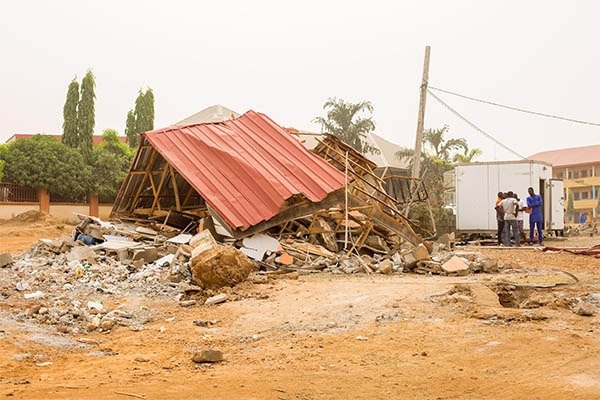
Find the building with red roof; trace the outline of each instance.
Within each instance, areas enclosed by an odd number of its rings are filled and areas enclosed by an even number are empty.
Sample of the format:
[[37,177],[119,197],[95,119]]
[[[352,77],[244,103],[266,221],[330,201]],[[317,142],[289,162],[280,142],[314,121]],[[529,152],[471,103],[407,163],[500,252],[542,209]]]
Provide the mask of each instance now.
[[541,152],[528,157],[527,159],[547,162],[553,164],[553,177],[559,179],[563,179],[566,193],[566,196],[572,197],[574,206],[573,218],[575,222],[579,221],[579,218],[582,213],[587,213],[588,216],[596,217],[599,205],[600,177],[600,145],[587,146],[563,149]]

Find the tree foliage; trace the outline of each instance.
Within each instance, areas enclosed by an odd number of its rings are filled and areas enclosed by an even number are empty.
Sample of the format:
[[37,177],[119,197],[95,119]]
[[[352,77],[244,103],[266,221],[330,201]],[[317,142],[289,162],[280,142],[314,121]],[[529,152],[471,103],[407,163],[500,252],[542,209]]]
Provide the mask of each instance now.
[[575,211],[573,193],[571,190],[567,190],[567,205],[566,209],[567,219],[569,221],[573,221],[575,216]]
[[102,133],[103,143],[97,146],[94,150],[90,158],[90,165],[93,178],[88,191],[98,194],[101,202],[111,202],[125,177],[133,157],[133,152],[128,146],[121,143],[118,137],[118,133],[114,130],[108,129]]
[[23,140],[18,140],[9,144],[3,157],[5,163],[5,181],[35,188],[44,188],[62,196],[80,196],[86,194],[90,183],[90,167],[85,163],[84,159],[78,150],[67,146],[48,135],[35,135],[31,139]]
[[[444,200],[444,191],[443,174],[453,168],[453,162],[470,162],[482,153],[480,149],[469,149],[467,142],[464,138],[447,138],[449,127],[446,125],[440,129],[429,129],[424,132],[423,137],[423,149],[421,153],[421,160],[420,177],[428,191],[431,203],[434,208],[443,206]],[[404,149],[396,153],[396,157],[400,160],[407,160],[410,168],[412,168],[414,153],[414,149]]]
[[81,88],[81,95],[77,110],[77,131],[80,148],[85,158],[90,157],[93,147],[93,138],[95,123],[95,79],[91,70],[88,70],[82,81]]
[[77,130],[77,110],[79,99],[79,84],[75,77],[69,84],[65,103],[63,109],[63,131],[62,142],[69,147],[78,147],[79,141]]
[[143,133],[154,129],[154,95],[152,89],[148,88],[146,91],[140,90],[136,99],[134,110],[128,112],[126,123],[126,134],[128,138],[128,142],[131,147],[136,147],[139,141],[139,135]]
[[138,146],[138,133],[136,130],[136,124],[134,111],[130,109],[127,114],[125,132],[129,146],[133,148]]
[[347,102],[343,100],[334,97],[327,100],[322,108],[327,112],[325,117],[316,117],[313,121],[320,124],[324,132],[330,133],[338,137],[344,142],[358,151],[362,153],[371,153],[378,154],[379,150],[365,140],[367,135],[375,129],[375,124],[372,118],[373,107],[370,101],[363,101],[356,103]]

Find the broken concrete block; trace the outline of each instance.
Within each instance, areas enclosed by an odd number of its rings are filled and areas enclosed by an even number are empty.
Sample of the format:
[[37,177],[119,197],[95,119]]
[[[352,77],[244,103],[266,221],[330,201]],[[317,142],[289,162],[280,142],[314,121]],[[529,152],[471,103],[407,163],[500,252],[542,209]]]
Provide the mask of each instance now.
[[419,245],[415,247],[412,251],[412,253],[416,259],[417,260],[419,261],[424,260],[430,260],[430,255],[429,251],[426,246],[422,243],[419,244]]
[[226,293],[221,293],[214,296],[207,298],[204,304],[209,306],[219,304],[228,301],[228,297]]
[[596,310],[595,306],[588,302],[581,302],[577,307],[575,311],[576,314],[580,316],[592,316],[595,314]]
[[288,253],[285,252],[275,259],[276,262],[281,264],[284,265],[292,265],[294,262],[294,257],[292,256]]
[[442,270],[447,273],[464,273],[469,271],[469,265],[460,258],[456,256],[452,256],[450,259],[441,265]]
[[203,351],[195,353],[192,358],[192,361],[196,363],[215,363],[223,361],[223,355],[221,351],[215,350],[203,350]]
[[0,268],[4,267],[11,263],[12,263],[12,257],[10,253],[4,253],[0,254]]
[[86,246],[77,246],[72,248],[70,252],[67,255],[67,261],[87,261],[92,262],[96,259],[96,254],[93,250]]
[[190,243],[193,248],[192,253],[191,265],[192,275],[192,282],[202,286],[207,289],[217,289],[226,286],[233,286],[243,281],[248,277],[249,273],[255,269],[254,263],[244,254],[235,248],[228,246],[224,246],[217,244],[209,231],[203,231],[192,238]]
[[393,272],[394,263],[390,260],[382,260],[378,265],[377,272],[383,274],[389,274]]
[[481,260],[481,267],[483,272],[488,273],[495,273],[499,272],[499,268],[498,261],[497,259],[493,259],[487,258]]
[[410,252],[403,255],[404,262],[407,267],[408,268],[412,268],[416,265],[418,261],[414,254],[411,252]]
[[134,261],[142,259],[147,263],[151,263],[157,260],[158,256],[158,252],[157,248],[153,247],[146,247],[148,248],[138,249],[134,250],[134,251],[132,259]]

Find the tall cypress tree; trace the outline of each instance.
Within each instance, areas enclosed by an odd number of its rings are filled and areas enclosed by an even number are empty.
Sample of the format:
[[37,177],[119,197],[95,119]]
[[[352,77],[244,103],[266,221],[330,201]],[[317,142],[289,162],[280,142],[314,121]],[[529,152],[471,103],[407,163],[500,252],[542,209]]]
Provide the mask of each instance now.
[[128,143],[131,148],[137,147],[138,143],[138,133],[136,130],[136,124],[134,111],[130,109],[127,114],[125,133],[126,134]]
[[81,97],[78,105],[77,116],[77,131],[79,142],[79,146],[86,160],[90,155],[93,147],[93,135],[95,123],[95,109],[94,105],[95,97],[95,79],[91,70],[88,70],[82,81],[81,88]]
[[154,97],[152,89],[148,88],[145,92],[140,89],[137,96],[135,103],[134,115],[135,121],[135,131],[138,136],[143,133],[154,129]]
[[146,116],[147,131],[154,130],[154,97],[152,89],[148,88],[144,95],[144,102],[145,106]]
[[66,100],[63,109],[63,131],[62,142],[69,147],[78,147],[79,141],[77,131],[77,107],[79,100],[79,85],[75,77],[69,85]]

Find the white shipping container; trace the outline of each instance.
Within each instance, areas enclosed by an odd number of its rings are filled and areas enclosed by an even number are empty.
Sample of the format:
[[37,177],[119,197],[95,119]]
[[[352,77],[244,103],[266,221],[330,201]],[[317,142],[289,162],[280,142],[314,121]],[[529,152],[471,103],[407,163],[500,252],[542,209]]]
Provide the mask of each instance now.
[[[505,192],[512,191],[518,194],[520,199],[525,201],[528,196],[528,188],[533,187],[536,194],[541,194],[544,201],[543,211],[545,229],[560,231],[564,228],[564,214],[563,181],[552,179],[552,164],[537,161],[523,160],[524,161],[489,162],[458,164],[455,169],[456,228],[458,233],[493,233],[497,231],[496,213],[494,209],[498,191]],[[524,229],[529,229],[528,213],[524,216]]]

